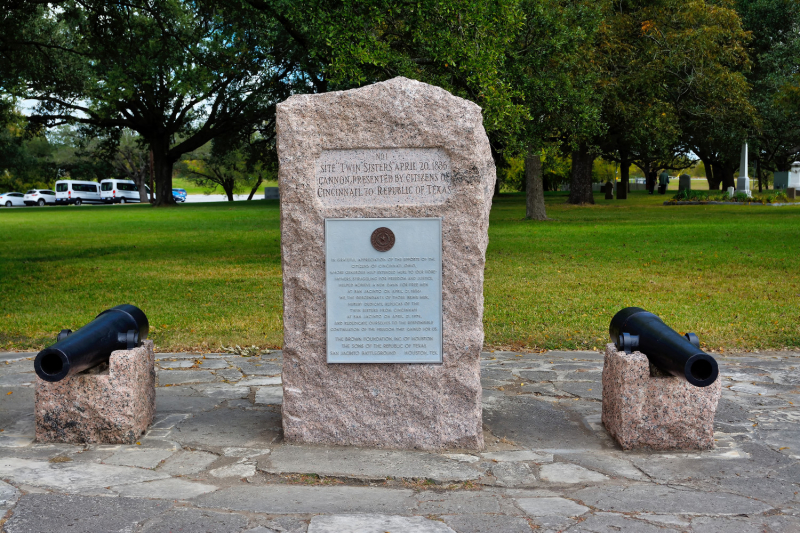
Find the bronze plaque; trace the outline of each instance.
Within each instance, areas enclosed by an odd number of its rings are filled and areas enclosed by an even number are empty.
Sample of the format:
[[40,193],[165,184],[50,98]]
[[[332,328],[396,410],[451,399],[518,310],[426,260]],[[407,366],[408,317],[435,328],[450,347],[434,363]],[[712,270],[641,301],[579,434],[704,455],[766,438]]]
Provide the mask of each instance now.
[[388,227],[380,227],[373,231],[371,235],[371,244],[378,252],[385,252],[391,250],[395,243],[395,235]]

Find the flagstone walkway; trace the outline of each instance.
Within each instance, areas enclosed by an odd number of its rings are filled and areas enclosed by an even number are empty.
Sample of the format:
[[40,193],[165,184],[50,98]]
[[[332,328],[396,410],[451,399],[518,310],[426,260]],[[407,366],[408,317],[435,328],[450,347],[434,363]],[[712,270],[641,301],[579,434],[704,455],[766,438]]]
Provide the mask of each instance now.
[[799,532],[800,524],[800,352],[781,352],[718,356],[724,388],[716,419],[716,448],[696,453],[624,452],[611,440],[600,422],[602,355],[594,352],[486,353],[481,356],[486,450],[480,453],[457,450],[440,453],[288,445],[281,440],[281,353],[256,357],[223,355],[158,354],[157,417],[150,431],[134,446],[36,444],[33,437],[33,354],[0,354],[0,527],[9,532],[282,532],[451,533],[556,531],[581,532]]

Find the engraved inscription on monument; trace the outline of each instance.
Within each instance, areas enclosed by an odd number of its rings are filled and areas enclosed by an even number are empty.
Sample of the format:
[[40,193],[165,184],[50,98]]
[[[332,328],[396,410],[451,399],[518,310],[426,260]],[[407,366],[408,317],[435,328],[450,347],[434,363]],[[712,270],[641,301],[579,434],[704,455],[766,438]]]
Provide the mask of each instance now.
[[389,149],[323,150],[315,165],[315,195],[325,207],[368,205],[384,206],[405,204],[428,205],[443,203],[451,194],[451,162],[446,152],[438,148],[401,148]]
[[327,363],[442,363],[441,218],[381,218],[377,219],[325,219],[327,333]]

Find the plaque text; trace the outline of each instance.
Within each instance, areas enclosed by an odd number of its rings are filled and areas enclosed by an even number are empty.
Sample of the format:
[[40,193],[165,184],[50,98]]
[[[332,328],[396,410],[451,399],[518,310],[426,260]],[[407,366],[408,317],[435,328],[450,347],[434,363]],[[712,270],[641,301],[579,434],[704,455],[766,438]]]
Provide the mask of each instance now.
[[391,149],[324,150],[316,162],[315,171],[315,195],[324,206],[423,204],[441,204],[451,195],[451,166],[449,157],[444,150],[436,148],[402,148]]
[[[326,264],[327,354],[329,363],[439,363],[442,357],[441,306],[441,219],[326,219]],[[383,252],[372,245],[371,238],[376,228],[390,231],[396,237],[393,246]]]

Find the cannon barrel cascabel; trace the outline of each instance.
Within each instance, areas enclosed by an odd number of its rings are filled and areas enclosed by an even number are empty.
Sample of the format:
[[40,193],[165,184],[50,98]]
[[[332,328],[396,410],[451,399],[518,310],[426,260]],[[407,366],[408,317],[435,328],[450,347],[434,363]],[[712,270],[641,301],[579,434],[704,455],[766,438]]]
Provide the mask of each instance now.
[[39,352],[34,362],[35,371],[40,378],[49,382],[55,382],[108,361],[112,351],[130,349],[140,346],[142,341],[147,338],[149,331],[149,323],[143,311],[133,305],[123,304],[101,312],[94,320],[74,332],[63,330],[59,333],[55,344]]
[[716,359],[699,349],[699,341],[696,335],[689,333],[683,336],[669,327],[656,315],[638,307],[628,307],[620,311],[612,318],[609,328],[610,336],[618,350],[630,353],[635,350],[640,351],[659,369],[672,375],[685,379],[694,386],[703,387],[713,384],[717,378],[719,372]]

